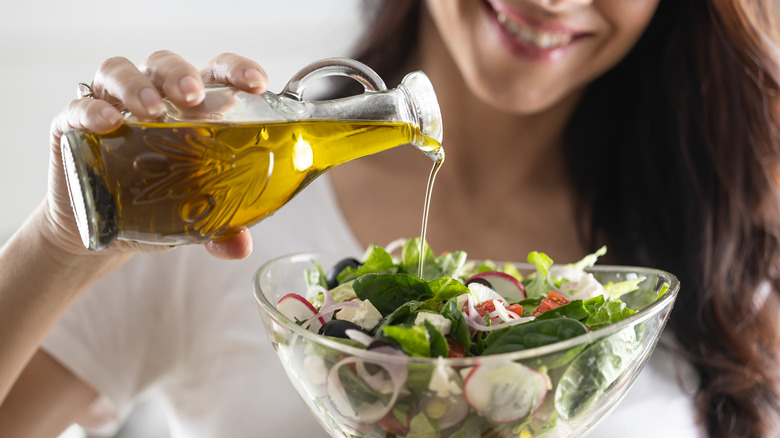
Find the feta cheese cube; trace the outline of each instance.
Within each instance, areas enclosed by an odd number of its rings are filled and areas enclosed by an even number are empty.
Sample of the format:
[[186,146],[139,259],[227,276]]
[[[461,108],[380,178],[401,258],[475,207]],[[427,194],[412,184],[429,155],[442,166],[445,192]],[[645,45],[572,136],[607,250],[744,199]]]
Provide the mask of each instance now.
[[422,325],[423,321],[427,320],[445,336],[449,334],[451,330],[452,321],[447,318],[439,314],[428,312],[419,312],[416,317],[414,324],[417,325]]

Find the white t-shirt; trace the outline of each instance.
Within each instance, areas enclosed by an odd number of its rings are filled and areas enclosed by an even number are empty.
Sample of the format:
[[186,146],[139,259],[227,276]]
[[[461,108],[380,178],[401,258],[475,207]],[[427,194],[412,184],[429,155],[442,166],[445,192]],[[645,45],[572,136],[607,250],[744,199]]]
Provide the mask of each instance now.
[[[254,253],[244,261],[220,261],[210,256],[200,246],[185,246],[161,254],[138,254],[79,298],[43,343],[45,350],[104,396],[102,405],[118,423],[138,397],[154,387],[171,411],[171,436],[192,438],[297,437],[317,438],[327,436],[307,409],[287,379],[264,332],[253,294],[252,282],[255,271],[269,258],[301,251],[325,250],[357,257],[364,252],[342,215],[327,177],[321,177],[279,211],[251,229],[254,240]],[[702,437],[695,423],[691,395],[678,386],[678,373],[683,369],[683,381],[691,381],[689,370],[667,353],[657,349],[630,392],[616,410],[593,430],[592,437]]]

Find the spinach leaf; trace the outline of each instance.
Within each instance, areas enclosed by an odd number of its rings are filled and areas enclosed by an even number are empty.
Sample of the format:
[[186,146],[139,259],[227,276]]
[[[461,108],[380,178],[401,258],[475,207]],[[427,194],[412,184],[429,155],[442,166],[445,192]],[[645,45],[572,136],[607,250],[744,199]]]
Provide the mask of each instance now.
[[449,277],[441,277],[427,282],[434,296],[431,301],[438,303],[446,301],[450,299],[469,292],[469,289],[464,284],[459,281]]
[[449,352],[449,348],[445,337],[432,323],[425,319],[422,324],[428,333],[428,338],[430,346],[430,357],[447,357]]
[[589,330],[579,321],[567,318],[557,318],[546,320],[536,320],[529,323],[517,325],[490,333],[485,340],[485,346],[484,355],[518,351],[550,344],[581,335]]
[[422,326],[404,327],[406,326],[387,326],[383,328],[384,334],[398,342],[404,352],[408,355],[414,357],[430,357],[431,348],[428,336],[428,332],[426,328]]
[[472,341],[471,334],[462,312],[460,310],[458,305],[457,298],[452,298],[445,303],[440,312],[441,315],[449,319],[452,323],[449,336],[453,338],[463,347],[466,352],[470,352]]
[[417,312],[429,308],[425,302],[414,301],[410,301],[399,307],[392,313],[383,317],[379,324],[373,329],[371,334],[380,333],[384,326],[404,324],[413,325]]
[[587,309],[583,300],[574,300],[562,306],[548,310],[540,315],[536,319],[537,321],[542,320],[564,317],[580,321],[583,321],[591,315],[588,309]]
[[456,432],[451,435],[450,438],[470,438],[480,436],[485,423],[488,421],[482,417],[474,415],[469,415],[463,423]]
[[433,293],[425,281],[408,274],[379,274],[371,273],[357,278],[352,284],[357,297],[363,300],[369,300],[383,316],[387,316],[409,301],[423,301],[433,297]]
[[338,380],[344,388],[348,389],[346,394],[356,414],[360,406],[372,404],[379,400],[384,404],[388,404],[390,396],[382,393],[373,388],[347,366],[341,366],[337,372]]
[[343,270],[337,276],[338,283],[342,283],[369,273],[377,273],[392,274],[397,273],[398,269],[392,257],[384,248],[372,244],[367,251],[366,255],[363,257],[364,261],[362,265],[357,268],[348,267]]
[[523,314],[520,316],[527,317],[532,316],[537,307],[538,307],[545,297],[546,296],[541,296],[534,298],[528,298],[521,300],[516,303],[521,305],[523,309]]
[[[432,377],[435,368],[423,363],[408,363],[408,376],[405,383],[405,389],[407,389],[418,399],[430,391],[428,387]],[[405,416],[403,422],[407,422]],[[416,408],[417,403],[414,403],[416,411]],[[400,399],[397,403],[401,403]]]

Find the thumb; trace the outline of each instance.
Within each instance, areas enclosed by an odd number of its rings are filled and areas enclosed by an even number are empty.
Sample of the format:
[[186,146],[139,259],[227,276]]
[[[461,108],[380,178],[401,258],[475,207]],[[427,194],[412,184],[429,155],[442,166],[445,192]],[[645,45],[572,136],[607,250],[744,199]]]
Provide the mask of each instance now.
[[253,244],[251,235],[244,226],[238,233],[222,239],[207,241],[204,245],[209,254],[217,258],[225,260],[239,260],[244,259],[252,253]]

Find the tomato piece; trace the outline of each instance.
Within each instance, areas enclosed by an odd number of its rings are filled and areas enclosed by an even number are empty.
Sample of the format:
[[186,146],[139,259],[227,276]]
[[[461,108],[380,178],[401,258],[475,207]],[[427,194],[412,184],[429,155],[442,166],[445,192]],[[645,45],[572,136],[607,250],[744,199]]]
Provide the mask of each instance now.
[[533,315],[535,317],[545,312],[556,308],[569,303],[568,299],[555,291],[551,291],[547,296],[540,304],[534,312]]
[[515,313],[519,316],[522,317],[523,312],[523,308],[522,305],[518,304],[513,304],[511,305],[506,307],[507,310]]
[[[475,308],[479,315],[484,317],[487,314],[496,310],[495,304],[493,299],[490,299],[476,305],[475,304]],[[503,303],[503,301],[499,300],[498,301]]]
[[453,338],[449,336],[446,337],[449,349],[447,357],[453,358],[462,357],[466,357],[467,355],[465,350],[463,346]]
[[411,413],[407,412],[406,424],[403,424],[394,414],[391,410],[381,419],[377,421],[377,425],[389,433],[399,436],[405,435],[409,432],[410,414]]

